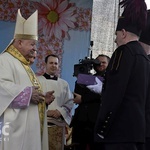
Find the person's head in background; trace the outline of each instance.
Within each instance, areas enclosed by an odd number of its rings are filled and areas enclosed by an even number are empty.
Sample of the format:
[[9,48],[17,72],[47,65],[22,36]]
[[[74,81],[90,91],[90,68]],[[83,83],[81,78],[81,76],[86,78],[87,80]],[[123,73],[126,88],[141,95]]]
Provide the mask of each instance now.
[[48,74],[53,76],[57,76],[57,74],[59,67],[59,57],[58,56],[54,54],[51,54],[45,57],[46,72]]
[[145,51],[147,55],[150,55],[150,10],[148,10],[147,13],[147,23],[146,27],[142,32],[140,36],[139,42],[140,42]]
[[[133,1],[131,0],[123,0],[118,4],[122,7],[124,7],[124,10],[122,14],[118,20],[117,26],[116,29],[116,36],[115,43],[119,46],[126,44],[129,42],[134,41],[138,41],[141,31],[145,28],[147,17],[147,7],[145,2],[144,1],[144,0]],[[138,6],[137,4],[138,2]]]
[[110,57],[106,55],[102,54],[99,55],[95,58],[101,63],[99,65],[95,64],[97,65],[94,64],[94,70],[96,71],[96,75],[98,75],[103,76],[109,63],[110,59]]
[[37,51],[34,51],[32,55],[33,56],[29,58],[30,64],[31,65],[34,63],[37,55]]

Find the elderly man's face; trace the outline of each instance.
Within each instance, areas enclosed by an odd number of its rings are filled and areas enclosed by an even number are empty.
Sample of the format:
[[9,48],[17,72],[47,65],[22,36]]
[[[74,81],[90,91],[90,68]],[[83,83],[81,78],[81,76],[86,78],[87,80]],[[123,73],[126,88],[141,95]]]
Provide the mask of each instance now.
[[33,55],[31,55],[33,56],[29,58],[30,64],[31,66],[33,64],[35,60],[37,55],[37,51],[34,51]]
[[19,40],[19,50],[24,57],[29,61],[30,58],[33,57],[35,51],[37,51],[36,42],[35,40]]
[[121,31],[117,31],[116,33],[116,37],[115,42],[117,45],[117,46],[121,46],[122,44],[122,32]]
[[120,30],[122,31],[116,31],[116,36],[115,43],[116,43],[118,47],[124,44],[126,44],[127,31],[124,29]]

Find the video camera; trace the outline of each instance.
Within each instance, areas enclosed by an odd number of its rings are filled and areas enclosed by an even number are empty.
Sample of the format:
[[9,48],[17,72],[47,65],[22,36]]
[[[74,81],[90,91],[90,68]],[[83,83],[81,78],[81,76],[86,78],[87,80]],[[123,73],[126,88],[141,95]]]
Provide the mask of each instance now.
[[[92,74],[90,72],[93,68],[94,65],[100,65],[100,63],[97,59],[93,59],[92,56],[92,50],[90,49],[91,54],[90,52],[90,58],[86,57],[84,58],[86,59],[81,59],[79,60],[79,64],[75,64],[74,67],[74,71],[73,76],[76,76],[77,78],[78,74]],[[93,45],[93,41],[90,41],[90,46],[92,49]]]
[[81,74],[79,73],[84,74],[92,74],[90,72],[93,68],[94,65],[98,65],[101,63],[96,59],[92,59],[94,58],[88,59],[90,58],[85,57],[85,59],[81,59],[79,60],[79,64],[75,64],[74,67],[74,71],[73,76],[78,76],[78,74]]

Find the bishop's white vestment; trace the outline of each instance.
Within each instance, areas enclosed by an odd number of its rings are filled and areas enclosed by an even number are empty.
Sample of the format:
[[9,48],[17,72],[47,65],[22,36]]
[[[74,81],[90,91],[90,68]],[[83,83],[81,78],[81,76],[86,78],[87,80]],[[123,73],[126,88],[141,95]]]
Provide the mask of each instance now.
[[[41,138],[40,121],[39,116],[38,105],[37,105],[30,103],[32,88],[31,88],[33,85],[29,77],[29,76],[21,62],[16,58],[9,53],[8,52],[4,52],[4,53],[0,55],[0,132],[0,146],[0,150],[48,150],[48,146],[47,123],[47,118],[45,117],[44,123],[43,134]],[[20,104],[20,109],[19,106],[18,107],[18,109],[15,103],[14,104],[16,98],[18,101],[18,96],[24,98],[23,101],[21,98],[18,104]],[[29,100],[28,104],[25,108],[21,103],[25,102],[28,98]]]

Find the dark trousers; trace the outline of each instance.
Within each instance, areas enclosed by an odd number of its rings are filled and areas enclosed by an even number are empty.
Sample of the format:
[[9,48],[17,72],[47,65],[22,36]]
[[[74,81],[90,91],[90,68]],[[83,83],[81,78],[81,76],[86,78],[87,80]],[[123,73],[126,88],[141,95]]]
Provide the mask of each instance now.
[[150,150],[150,138],[146,138],[145,149],[146,150]]
[[142,143],[97,143],[95,146],[95,150],[146,150],[144,148],[144,144]]
[[95,150],[94,137],[94,123],[90,123],[89,121],[85,122],[80,122],[76,123],[73,127],[72,136],[72,143],[77,144],[76,149],[74,150]]

